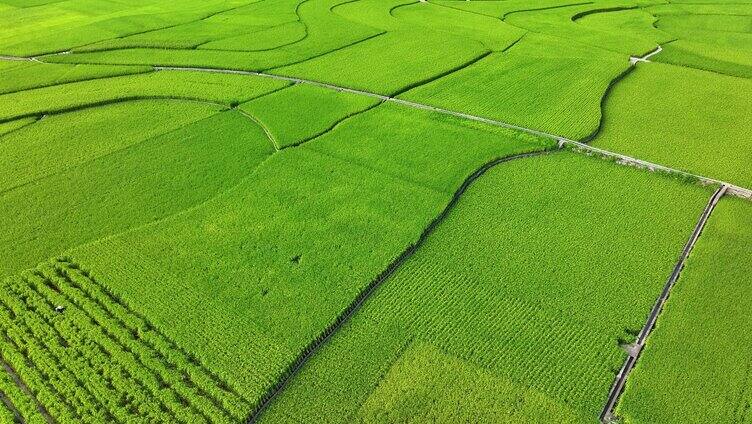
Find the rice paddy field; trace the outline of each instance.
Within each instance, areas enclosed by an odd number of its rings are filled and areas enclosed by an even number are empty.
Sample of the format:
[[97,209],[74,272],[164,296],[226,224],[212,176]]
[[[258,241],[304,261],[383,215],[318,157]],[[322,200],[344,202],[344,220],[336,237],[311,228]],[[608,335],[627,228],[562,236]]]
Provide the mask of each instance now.
[[716,0],[181,0],[0,0],[0,423],[619,423],[623,424],[752,423],[752,2]]

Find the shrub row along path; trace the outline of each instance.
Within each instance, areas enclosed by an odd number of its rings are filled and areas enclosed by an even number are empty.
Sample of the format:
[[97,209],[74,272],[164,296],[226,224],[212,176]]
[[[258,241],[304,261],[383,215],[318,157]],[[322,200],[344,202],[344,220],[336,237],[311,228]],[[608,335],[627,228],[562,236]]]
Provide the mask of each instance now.
[[642,350],[648,337],[654,328],[657,320],[673,287],[678,279],[687,259],[699,237],[715,207],[728,188],[726,185],[722,185],[711,196],[680,256],[678,261],[669,277],[648,318],[633,344],[627,347],[628,355],[613,384],[600,418],[603,423],[609,423],[614,421],[613,410],[625,385],[626,381]]

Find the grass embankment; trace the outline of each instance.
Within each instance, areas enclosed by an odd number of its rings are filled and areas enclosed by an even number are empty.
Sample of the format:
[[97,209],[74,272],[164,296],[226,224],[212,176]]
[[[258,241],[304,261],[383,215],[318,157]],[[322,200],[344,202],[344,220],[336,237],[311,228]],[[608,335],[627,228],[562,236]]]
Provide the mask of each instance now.
[[402,421],[417,417],[443,422],[463,421],[466,417],[484,417],[490,421],[595,422],[624,355],[617,343],[631,339],[641,326],[710,194],[708,189],[566,152],[504,163],[486,173],[471,186],[454,209],[411,259],[395,273],[307,364],[262,418],[269,422],[302,421],[307,422]]
[[752,261],[752,205],[740,199],[726,198],[718,204],[692,254],[629,380],[617,413],[627,423],[746,423],[752,420],[750,377],[752,370],[752,334],[747,330],[752,324],[752,315],[749,306],[752,301],[752,276],[749,265]]

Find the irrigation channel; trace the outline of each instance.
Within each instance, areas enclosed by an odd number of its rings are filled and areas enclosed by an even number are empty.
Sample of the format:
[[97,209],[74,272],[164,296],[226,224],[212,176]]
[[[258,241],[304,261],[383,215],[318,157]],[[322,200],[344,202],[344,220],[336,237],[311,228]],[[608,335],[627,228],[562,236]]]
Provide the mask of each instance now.
[[417,241],[411,245],[404,251],[380,274],[368,285],[364,288],[340,315],[316,339],[311,342],[291,364],[274,387],[268,391],[251,413],[245,423],[250,424],[255,423],[276,397],[300,371],[310,358],[359,310],[366,300],[408,260],[413,256],[418,249],[452,210],[469,187],[480,177],[494,167],[503,163],[518,159],[528,158],[541,155],[550,154],[550,150],[524,153],[495,159],[483,165],[464,180],[451,199],[439,215],[434,218],[421,234]]
[[628,347],[628,355],[613,384],[606,403],[600,417],[602,423],[612,423],[615,419],[613,412],[626,383],[628,377],[636,363],[648,337],[654,328],[657,320],[673,287],[677,281],[687,259],[718,202],[727,191],[728,187],[723,185],[712,194],[679,258],[661,293],[651,311],[645,324],[638,335],[636,341]]

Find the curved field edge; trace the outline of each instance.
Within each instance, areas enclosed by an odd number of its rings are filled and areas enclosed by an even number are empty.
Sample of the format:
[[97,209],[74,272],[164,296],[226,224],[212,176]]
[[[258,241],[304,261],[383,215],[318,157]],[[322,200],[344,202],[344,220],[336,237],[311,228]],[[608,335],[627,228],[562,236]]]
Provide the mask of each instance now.
[[[105,278],[97,278],[98,281],[104,281],[106,286],[106,283],[107,279]],[[135,307],[138,307],[136,304]],[[78,266],[77,264],[76,266]],[[88,275],[88,272],[87,273]],[[250,408],[249,409],[250,411]]]
[[[453,350],[453,355],[478,361],[510,378],[510,368],[526,360],[533,362],[512,372],[512,379],[549,395],[558,395],[570,405],[581,406],[594,421],[624,354],[616,342],[630,337],[630,329],[638,328],[672,266],[708,190],[668,176],[659,176],[570,153],[558,153],[501,166],[472,186],[467,195],[412,258],[372,295],[352,318],[323,345],[261,418],[261,422],[353,422],[360,403],[376,387],[406,346],[400,340],[428,341]],[[388,415],[395,404],[415,407],[418,400],[394,395],[388,405],[370,405],[382,413],[381,421],[403,421],[411,415]],[[412,409],[416,414],[456,410],[463,400],[451,397],[448,405],[425,404],[426,409]],[[591,172],[577,172],[581,168],[555,169],[560,162],[593,166]],[[654,224],[663,231],[642,228],[645,218],[662,215]],[[482,213],[468,224],[461,217],[480,205]],[[613,233],[628,234],[633,245],[614,243]],[[603,202],[589,202],[561,188],[569,188]],[[643,243],[655,247],[651,253],[640,253]],[[542,314],[539,307],[548,304],[552,315]],[[540,200],[522,214],[530,198]],[[519,326],[500,317],[523,319]],[[539,189],[529,179],[540,178]],[[636,218],[624,211],[639,210]],[[575,364],[564,366],[569,355]],[[599,176],[609,174],[607,185]],[[577,310],[562,316],[560,310]],[[415,274],[426,278],[416,282]],[[514,171],[515,179],[504,173]],[[598,379],[590,373],[597,368]],[[503,190],[486,181],[495,181]],[[585,297],[591,301],[577,305]],[[579,248],[568,247],[573,241]],[[550,234],[552,224],[558,229]]]
[[465,192],[473,183],[477,179],[496,166],[514,160],[536,156],[549,153],[545,151],[519,154],[495,159],[483,165],[465,179],[441,213],[431,221],[421,234],[417,241],[411,244],[394,260],[390,263],[386,269],[358,293],[351,303],[305,348],[287,368],[277,381],[264,395],[250,414],[245,422],[250,423],[257,422],[260,417],[273,400],[284,390],[287,385],[300,371],[314,354],[323,347],[332,335],[336,332],[356,313],[372,294],[402,266],[420,247],[452,210]]

